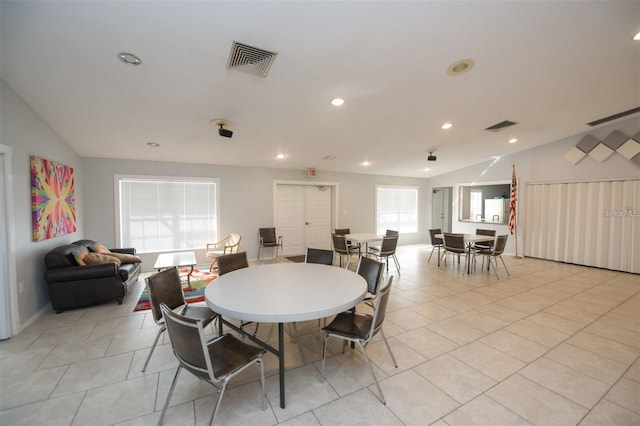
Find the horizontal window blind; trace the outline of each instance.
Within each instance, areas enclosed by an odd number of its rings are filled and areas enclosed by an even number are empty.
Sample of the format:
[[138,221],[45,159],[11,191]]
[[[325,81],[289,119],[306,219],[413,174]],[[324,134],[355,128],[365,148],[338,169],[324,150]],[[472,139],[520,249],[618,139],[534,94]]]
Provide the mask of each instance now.
[[616,181],[539,184],[527,184],[525,194],[526,206],[522,226],[524,234],[524,255],[528,256],[629,272],[640,273],[640,180],[622,180]]
[[418,231],[418,187],[385,186],[379,185],[376,188],[376,234],[385,234],[387,229],[399,231],[401,233],[412,233]]
[[212,181],[181,181],[162,179],[141,179],[119,178],[119,196],[120,240],[123,247],[135,247],[141,253],[157,252],[204,248],[208,242],[217,240],[216,183]]

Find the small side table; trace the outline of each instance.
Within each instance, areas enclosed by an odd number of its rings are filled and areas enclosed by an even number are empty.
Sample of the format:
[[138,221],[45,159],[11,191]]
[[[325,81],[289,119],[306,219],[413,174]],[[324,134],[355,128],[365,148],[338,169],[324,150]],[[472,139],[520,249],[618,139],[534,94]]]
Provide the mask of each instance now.
[[159,271],[165,269],[175,267],[188,267],[189,271],[187,274],[187,281],[188,289],[191,291],[190,277],[193,272],[194,267],[197,263],[195,253],[191,251],[187,252],[175,252],[159,254],[153,267]]

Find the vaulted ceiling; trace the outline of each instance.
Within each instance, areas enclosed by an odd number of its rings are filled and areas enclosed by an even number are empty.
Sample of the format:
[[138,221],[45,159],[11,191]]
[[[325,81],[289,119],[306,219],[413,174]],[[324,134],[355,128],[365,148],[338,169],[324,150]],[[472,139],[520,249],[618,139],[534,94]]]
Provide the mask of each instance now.
[[[1,1],[1,78],[82,156],[299,169],[315,168],[323,170],[419,177],[431,177],[592,130],[588,122],[640,107],[640,42],[631,39],[640,29],[640,2],[636,1],[380,1],[373,2],[303,1],[125,1],[79,2],[54,0],[41,2]],[[227,68],[233,41],[277,53],[265,78],[252,72],[255,67]],[[233,138],[221,137],[210,121],[219,118],[229,120]],[[463,58],[475,62],[467,72],[452,76],[446,69]],[[132,52],[143,61],[139,66],[126,65],[117,59],[118,52]],[[495,133],[484,129],[506,119],[518,123]],[[337,96],[345,103],[337,108],[329,102]],[[450,130],[440,128],[446,122],[454,123]],[[431,150],[438,161],[426,161]]]

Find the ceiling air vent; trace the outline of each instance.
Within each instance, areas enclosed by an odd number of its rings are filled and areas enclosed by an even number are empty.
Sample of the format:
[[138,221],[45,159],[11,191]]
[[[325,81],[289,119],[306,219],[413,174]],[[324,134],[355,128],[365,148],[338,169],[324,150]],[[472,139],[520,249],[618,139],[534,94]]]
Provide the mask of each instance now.
[[515,125],[517,123],[507,120],[498,123],[484,129],[486,130],[494,132],[498,132],[505,128]]
[[232,45],[227,66],[228,69],[236,69],[263,77],[266,77],[278,53],[271,52],[234,41]]
[[606,123],[620,118],[640,112],[640,107],[637,107],[626,111],[611,115],[600,119],[587,123],[587,125],[592,126],[596,126],[600,124]]

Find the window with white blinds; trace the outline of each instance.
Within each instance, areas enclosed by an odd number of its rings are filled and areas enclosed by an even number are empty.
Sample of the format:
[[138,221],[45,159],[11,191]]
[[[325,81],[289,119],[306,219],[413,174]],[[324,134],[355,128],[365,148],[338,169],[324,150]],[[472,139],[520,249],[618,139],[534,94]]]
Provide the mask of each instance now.
[[396,230],[402,233],[412,233],[418,231],[418,187],[386,186],[376,185],[376,234],[385,234],[387,229]]
[[524,254],[528,256],[629,272],[640,273],[640,201],[640,180],[536,184],[526,184],[526,206],[524,210],[522,226],[524,233]]
[[204,248],[207,242],[218,240],[217,187],[217,180],[201,180],[161,178],[116,177],[119,220],[119,244],[124,247],[135,247],[139,253],[174,251]]

